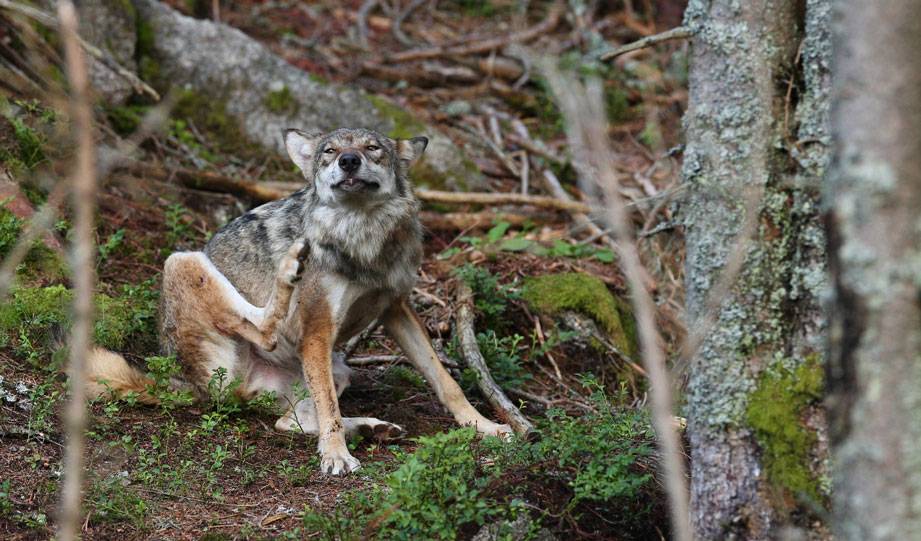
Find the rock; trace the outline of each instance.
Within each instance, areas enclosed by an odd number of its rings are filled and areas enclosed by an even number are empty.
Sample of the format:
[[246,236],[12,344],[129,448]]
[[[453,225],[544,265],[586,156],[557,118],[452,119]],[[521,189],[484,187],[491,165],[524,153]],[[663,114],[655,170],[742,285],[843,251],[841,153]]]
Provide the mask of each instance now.
[[[80,33],[83,38],[107,53],[122,66],[132,71],[137,71],[135,59],[135,46],[137,38],[136,27],[136,12],[130,0],[82,0],[77,3],[80,20]],[[109,104],[122,104],[133,94],[133,87],[129,82],[99,60],[89,57],[91,83],[98,94]]]
[[149,37],[149,53],[156,66],[148,66],[143,71],[156,74],[157,82],[182,85],[210,99],[224,102],[227,113],[239,121],[242,130],[250,139],[283,154],[282,130],[290,127],[324,130],[347,126],[372,128],[393,137],[402,138],[424,135],[430,139],[424,158],[414,169],[413,176],[417,183],[461,189],[481,186],[482,180],[475,167],[448,138],[420,122],[400,107],[382,98],[366,94],[359,89],[317,81],[307,73],[289,64],[262,45],[237,29],[215,22],[190,18],[155,0],[135,0],[144,35]]
[[[18,184],[14,182],[7,172],[0,165],[0,203],[0,207],[8,211],[21,220],[26,221],[31,219],[35,211],[31,203],[21,190]],[[63,255],[63,249],[59,240],[50,232],[46,232],[42,238],[43,243],[51,250]]]
[[533,541],[557,541],[557,539],[550,531],[545,528],[541,528],[536,531],[532,531],[534,528],[534,523],[527,514],[523,514],[513,521],[504,520],[499,522],[485,525],[479,530],[472,539],[472,541],[522,541],[526,539]]

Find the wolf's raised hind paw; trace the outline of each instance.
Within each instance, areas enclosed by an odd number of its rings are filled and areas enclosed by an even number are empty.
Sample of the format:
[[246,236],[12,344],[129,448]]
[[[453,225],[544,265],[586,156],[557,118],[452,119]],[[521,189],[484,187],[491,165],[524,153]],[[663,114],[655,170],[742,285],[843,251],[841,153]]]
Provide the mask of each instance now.
[[292,285],[300,281],[305,268],[304,261],[309,253],[308,245],[304,240],[299,240],[294,242],[289,250],[281,262],[279,268],[280,279],[289,284]]

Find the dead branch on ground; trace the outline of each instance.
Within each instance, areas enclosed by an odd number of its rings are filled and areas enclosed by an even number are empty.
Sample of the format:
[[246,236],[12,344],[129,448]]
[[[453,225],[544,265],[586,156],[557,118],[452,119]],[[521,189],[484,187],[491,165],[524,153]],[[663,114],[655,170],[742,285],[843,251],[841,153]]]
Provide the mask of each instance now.
[[517,434],[526,438],[534,432],[534,426],[508,398],[492,377],[477,344],[474,327],[473,294],[469,287],[461,281],[458,287],[458,303],[456,319],[456,331],[458,335],[463,356],[468,366],[477,373],[477,385],[490,405],[495,409],[506,419]]
[[564,9],[563,2],[556,2],[550,9],[546,18],[540,23],[527,29],[507,35],[483,40],[477,40],[465,44],[452,46],[436,46],[399,52],[385,57],[385,61],[389,63],[397,63],[455,56],[463,56],[481,54],[500,49],[512,43],[525,43],[533,40],[551,31],[560,23]]

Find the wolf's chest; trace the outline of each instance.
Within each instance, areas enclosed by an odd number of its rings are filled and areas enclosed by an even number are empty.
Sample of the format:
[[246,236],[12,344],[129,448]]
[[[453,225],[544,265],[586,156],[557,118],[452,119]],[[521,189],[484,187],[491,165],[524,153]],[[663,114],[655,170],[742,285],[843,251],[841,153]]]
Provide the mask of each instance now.
[[320,282],[336,333],[337,342],[344,341],[363,329],[381,315],[386,308],[395,300],[394,294],[388,291],[370,287],[337,274],[326,274],[321,278]]

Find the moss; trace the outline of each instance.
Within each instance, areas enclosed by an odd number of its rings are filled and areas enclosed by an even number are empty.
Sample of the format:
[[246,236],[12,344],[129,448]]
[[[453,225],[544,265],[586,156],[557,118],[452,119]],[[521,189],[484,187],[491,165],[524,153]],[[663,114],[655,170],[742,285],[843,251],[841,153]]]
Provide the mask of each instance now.
[[[50,355],[57,348],[54,342],[56,332],[69,328],[73,291],[61,285],[45,287],[17,287],[13,289],[10,300],[0,308],[0,346],[14,346],[17,353],[33,361],[39,361]],[[103,347],[116,350],[149,351],[153,349],[156,340],[155,325],[157,295],[152,283],[146,282],[136,286],[125,286],[120,296],[116,298],[97,293],[94,297],[95,315],[94,342]]]
[[380,96],[368,95],[367,98],[374,106],[381,116],[391,122],[393,126],[386,134],[389,137],[396,139],[406,139],[421,135],[427,131],[425,125],[423,124],[410,113]]
[[817,438],[814,432],[803,425],[802,418],[805,408],[821,399],[824,386],[824,373],[818,354],[810,357],[794,368],[790,368],[782,361],[776,362],[760,376],[755,390],[751,393],[746,411],[747,424],[751,427],[762,450],[762,460],[767,477],[772,484],[792,495],[814,502],[822,501],[819,481],[815,477],[810,466],[810,455]]
[[637,352],[635,323],[626,303],[617,299],[599,278],[582,273],[560,273],[530,278],[526,280],[522,295],[531,307],[539,312],[550,315],[554,315],[567,311],[578,312],[590,317],[608,334],[614,345],[628,356],[634,356]]
[[110,123],[117,133],[121,135],[128,135],[135,132],[140,125],[144,115],[149,108],[142,105],[126,105],[122,106],[109,104],[103,104],[105,113]]
[[[44,245],[41,240],[36,240],[17,270],[18,277],[29,279],[39,279],[53,282],[61,280],[66,276],[66,265],[62,257],[58,253]],[[21,233],[24,221],[2,206],[4,202],[0,201],[0,260],[6,257],[16,243]]]
[[138,67],[138,74],[142,80],[157,86],[160,80],[160,69],[159,62],[156,58],[155,49],[155,31],[152,25],[139,15],[136,19],[136,38],[135,57]]
[[272,91],[265,96],[264,103],[268,110],[277,114],[293,114],[297,112],[299,106],[290,90],[287,86],[283,86],[281,89]]

